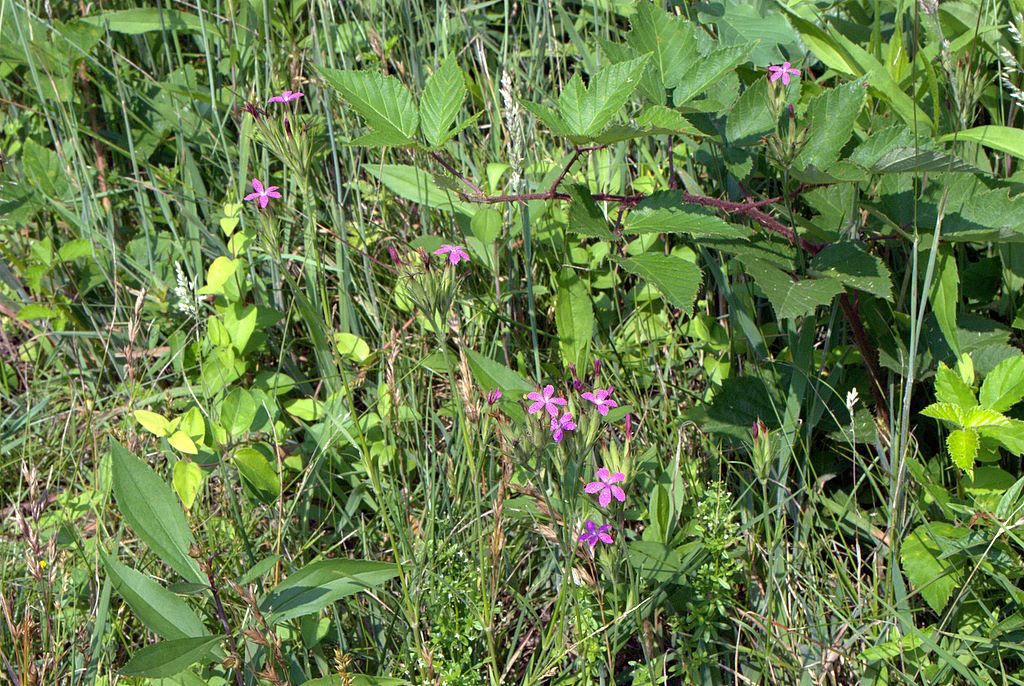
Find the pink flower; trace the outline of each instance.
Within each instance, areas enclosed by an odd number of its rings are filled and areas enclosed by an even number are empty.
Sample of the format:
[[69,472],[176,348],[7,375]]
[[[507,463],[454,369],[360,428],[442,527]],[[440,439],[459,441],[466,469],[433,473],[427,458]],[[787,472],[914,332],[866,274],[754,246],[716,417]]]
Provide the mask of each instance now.
[[768,70],[771,74],[770,79],[773,83],[781,78],[783,85],[789,85],[791,76],[798,77],[801,73],[799,69],[792,68],[790,62],[786,61],[780,66],[773,65],[768,67]]
[[543,409],[545,409],[551,417],[556,417],[558,413],[558,406],[563,406],[567,405],[567,401],[563,398],[554,396],[554,386],[549,384],[543,388],[543,394],[535,391],[528,394],[527,399],[535,401],[528,409],[528,413],[532,415]]
[[585,527],[586,531],[580,534],[577,541],[589,544],[593,548],[599,541],[610,545],[615,541],[610,533],[612,526],[609,524],[603,524],[600,527],[588,518],[585,523]]
[[595,405],[602,416],[607,416],[609,409],[617,407],[617,402],[609,398],[614,389],[610,387],[607,389],[597,389],[593,392],[583,392],[582,397]]
[[444,244],[437,250],[433,252],[436,255],[441,255],[448,254],[448,259],[451,264],[454,265],[463,260],[469,261],[469,254],[463,246]]
[[258,178],[252,178],[252,185],[255,191],[245,196],[244,201],[258,200],[259,206],[261,210],[267,206],[271,198],[279,199],[283,196],[278,192],[279,186],[271,186],[264,188],[263,184]]
[[489,406],[495,405],[502,396],[502,392],[498,389],[492,389],[487,395],[486,401]]
[[598,499],[601,507],[607,509],[613,497],[620,502],[625,502],[625,494],[622,488],[615,484],[624,481],[625,476],[622,472],[610,473],[607,468],[601,467],[597,472],[597,476],[598,480],[586,484],[585,488],[585,492],[589,494],[599,493]]
[[304,94],[300,92],[293,92],[289,90],[285,90],[280,95],[269,98],[268,103],[287,103],[304,97]]
[[557,443],[562,440],[564,431],[568,431],[575,430],[577,427],[570,413],[565,413],[559,418],[551,417],[550,429],[554,440]]

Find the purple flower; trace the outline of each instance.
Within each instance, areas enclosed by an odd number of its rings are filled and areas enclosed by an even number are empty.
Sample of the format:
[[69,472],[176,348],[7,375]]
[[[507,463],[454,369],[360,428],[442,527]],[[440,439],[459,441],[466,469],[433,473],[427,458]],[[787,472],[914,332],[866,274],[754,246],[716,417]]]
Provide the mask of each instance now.
[[602,361],[599,359],[595,359],[593,364],[594,370],[594,374],[595,380],[600,377],[600,373],[602,368]]
[[289,90],[285,90],[280,95],[269,98],[268,103],[287,103],[304,97],[304,94],[300,92],[293,92]]
[[585,488],[585,492],[589,494],[599,493],[598,499],[601,507],[607,509],[613,497],[620,502],[625,502],[625,494],[622,488],[615,484],[625,480],[625,476],[622,472],[610,473],[607,468],[601,467],[597,472],[597,476],[598,480],[586,484]]
[[454,265],[463,260],[469,261],[469,254],[463,246],[446,244],[443,244],[438,250],[434,251],[434,255],[441,255],[448,254],[448,259],[451,264]]
[[614,389],[610,387],[607,389],[597,389],[593,392],[584,392],[581,397],[595,405],[602,416],[607,416],[609,409],[617,407],[617,402],[609,398]]
[[258,200],[259,206],[261,210],[267,206],[271,198],[279,199],[283,196],[278,192],[279,186],[271,186],[264,188],[263,184],[258,178],[252,178],[252,185],[255,191],[245,196],[244,201]]
[[557,406],[563,406],[567,405],[567,401],[563,398],[554,396],[554,386],[549,384],[543,388],[542,393],[535,391],[528,394],[527,399],[535,401],[528,409],[528,413],[532,415],[543,409],[545,409],[551,417],[557,416],[558,412]]
[[625,436],[627,440],[631,439],[633,434],[632,419],[631,414],[627,413],[625,416],[624,430]]
[[610,532],[612,528],[610,524],[604,524],[599,526],[589,519],[586,519],[585,526],[586,531],[580,534],[578,538],[578,542],[583,542],[588,544],[593,548],[599,541],[611,545],[613,542],[613,538]]
[[489,406],[495,405],[502,396],[502,392],[498,389],[494,389],[489,392],[487,396],[486,401]]
[[388,245],[388,253],[391,259],[396,266],[402,266],[403,262],[401,258],[397,249],[392,245]]
[[792,68],[790,62],[786,61],[780,66],[774,65],[768,67],[768,70],[771,74],[770,79],[773,83],[781,78],[783,85],[789,85],[791,76],[798,77],[801,73],[799,69]]
[[562,440],[564,431],[576,430],[577,426],[573,420],[571,413],[565,413],[559,418],[551,417],[550,428],[554,441],[557,443]]

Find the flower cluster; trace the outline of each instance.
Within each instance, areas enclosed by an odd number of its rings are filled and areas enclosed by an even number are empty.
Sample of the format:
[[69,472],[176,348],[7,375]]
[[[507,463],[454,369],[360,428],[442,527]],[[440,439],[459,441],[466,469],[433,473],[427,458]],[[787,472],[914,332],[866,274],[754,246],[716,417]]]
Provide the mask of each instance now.
[[[271,199],[278,199],[282,197],[278,186],[269,185],[265,187],[263,182],[257,178],[253,178],[251,182],[254,192],[245,196],[243,200],[257,202],[259,209],[263,210],[267,207]],[[285,90],[281,94],[268,99],[267,103],[288,103],[304,97],[304,93]],[[247,103],[242,109],[258,119],[265,114],[264,110],[252,103]]]

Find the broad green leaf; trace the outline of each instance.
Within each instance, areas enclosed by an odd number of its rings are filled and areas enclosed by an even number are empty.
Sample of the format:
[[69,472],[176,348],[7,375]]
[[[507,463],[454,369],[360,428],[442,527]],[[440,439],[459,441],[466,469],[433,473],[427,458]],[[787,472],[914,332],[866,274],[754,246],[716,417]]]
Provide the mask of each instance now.
[[1020,512],[1022,505],[1019,501],[1024,484],[1024,476],[1015,481],[1015,483],[1002,494],[994,513],[997,518],[1004,520],[1016,515]]
[[467,349],[467,355],[472,373],[481,388],[493,389],[497,388],[507,394],[516,395],[522,395],[536,390],[533,384],[514,371],[504,365],[474,351]]
[[559,113],[573,135],[583,138],[596,137],[623,107],[636,87],[649,59],[648,54],[634,59],[610,65],[602,69],[591,78],[589,86],[584,86],[578,72],[569,82],[558,99]]
[[231,437],[236,438],[249,431],[258,411],[258,405],[250,392],[241,388],[233,388],[220,404],[219,419],[220,424]]
[[624,221],[622,230],[624,234],[679,233],[689,234],[698,239],[708,237],[747,239],[751,233],[749,229],[728,223],[716,216],[698,211],[684,209],[684,195],[679,191],[659,191],[648,197],[631,210]]
[[111,438],[110,448],[113,482],[113,490],[118,510],[136,535],[152,549],[157,556],[189,581],[204,583],[206,579],[188,553],[194,540],[181,508],[168,485],[146,464]]
[[233,461],[241,476],[260,496],[262,500],[273,501],[280,493],[280,484],[279,477],[275,469],[261,452],[251,447],[244,447],[237,450],[234,455]]
[[993,440],[1009,452],[1017,456],[1024,455],[1024,421],[1013,419],[1008,419],[1004,425],[986,426],[978,430],[984,438]]
[[1024,158],[1024,133],[1021,129],[995,125],[985,125],[944,135],[938,139],[942,142],[969,141],[978,143],[986,147],[1006,153],[1019,158]]
[[552,109],[543,105],[526,101],[521,101],[522,106],[528,111],[540,120],[551,133],[557,136],[568,136],[572,134],[568,124]]
[[881,156],[869,167],[869,171],[876,174],[918,172],[977,172],[978,170],[954,155],[934,150],[924,150],[912,148],[893,148]]
[[627,552],[631,564],[641,578],[664,582],[669,582],[677,579],[682,573],[682,564],[679,554],[673,549],[663,543],[655,541],[638,540],[628,543]]
[[979,396],[982,406],[1000,412],[1005,412],[1024,399],[1024,356],[1015,356],[1002,361],[987,375],[981,387]]
[[313,398],[299,398],[287,402],[282,405],[288,414],[308,422],[318,421],[324,417],[324,404],[320,401]]
[[100,550],[100,558],[106,570],[114,590],[124,599],[134,614],[145,627],[165,639],[174,639],[204,636],[208,633],[200,619],[183,600],[151,578],[122,564]]
[[644,109],[635,119],[636,126],[647,134],[681,134],[691,136],[702,136],[703,134],[678,111],[662,105],[653,105]]
[[334,339],[337,346],[338,354],[348,358],[358,364],[364,363],[370,356],[371,352],[369,346],[366,341],[357,335],[346,332],[339,332],[334,334]]
[[571,198],[568,210],[568,229],[583,235],[595,237],[611,241],[614,237],[608,227],[608,222],[603,214],[594,201],[589,191],[585,186],[578,184],[570,184],[564,188]]
[[740,259],[757,286],[762,290],[780,319],[795,318],[812,313],[816,307],[829,305],[835,296],[843,292],[843,285],[837,280],[829,277],[811,278],[795,281],[790,275],[761,259],[741,256]]
[[478,209],[470,203],[461,201],[455,194],[441,189],[430,174],[410,165],[386,164],[384,165],[371,165],[366,168],[367,172],[379,179],[382,184],[398,196],[425,206],[446,211],[454,211],[471,218]]
[[980,428],[992,426],[1009,426],[1009,419],[997,411],[982,407],[972,407],[964,411],[962,425],[967,428]]
[[947,437],[947,448],[953,462],[970,476],[973,472],[973,466],[981,444],[977,430],[969,429],[958,429],[950,433]]
[[960,375],[941,362],[936,372],[935,389],[938,402],[955,405],[965,408],[977,406],[978,402],[973,391],[964,381]]
[[208,659],[223,638],[222,636],[184,638],[164,641],[148,645],[135,652],[131,659],[119,672],[125,676],[136,676],[152,678],[171,677],[176,675],[194,664]]
[[454,57],[449,56],[427,80],[419,106],[420,126],[424,136],[431,146],[440,147],[452,137],[451,128],[465,98],[467,92],[462,71],[458,66]]
[[631,29],[625,36],[626,43],[639,55],[650,54],[651,58],[640,84],[641,89],[654,103],[661,104],[665,102],[667,89],[674,88],[692,64],[698,64],[697,43],[695,25],[658,7],[653,2],[637,3],[637,12],[630,21]]
[[857,80],[834,88],[814,97],[809,104],[807,121],[808,129],[807,137],[793,163],[795,168],[801,169],[813,166],[819,169],[824,169],[838,160],[840,151],[853,134],[854,125],[864,101],[865,91],[862,81]]
[[169,444],[177,451],[190,455],[194,455],[198,454],[198,448],[193,440],[186,432],[178,430],[172,433],[167,439]]
[[937,613],[941,614],[955,589],[962,583],[964,572],[956,560],[942,557],[943,550],[941,545],[934,540],[933,536],[952,539],[961,539],[968,532],[943,522],[935,522],[919,526],[905,539],[901,548],[901,561],[904,573],[930,607]]
[[782,4],[782,9],[788,13],[790,21],[800,34],[801,38],[813,54],[828,68],[848,76],[854,76],[857,72],[857,64],[841,45],[827,32],[815,23],[800,16],[792,9]]
[[687,315],[691,313],[694,301],[702,282],[702,272],[697,265],[673,255],[662,255],[645,253],[631,258],[616,260],[620,265],[629,272],[654,285],[672,305],[684,311]]
[[725,134],[730,144],[742,146],[757,143],[764,134],[772,130],[776,123],[769,100],[769,79],[760,78],[747,87],[726,117]]
[[76,239],[68,242],[61,246],[58,252],[59,259],[64,262],[72,262],[79,259],[93,256],[93,247],[91,242],[86,239]]
[[159,414],[154,412],[142,409],[133,411],[133,416],[142,426],[145,429],[158,437],[163,437],[167,435],[168,431],[169,421]]
[[258,308],[253,305],[244,305],[239,302],[233,302],[230,306],[218,308],[218,311],[221,315],[221,322],[230,339],[231,345],[240,355],[244,352],[257,329],[258,321]]
[[103,28],[108,26],[111,32],[132,35],[137,35],[155,31],[181,32],[200,31],[202,26],[200,17],[180,10],[152,7],[101,12],[82,17],[79,21]]
[[679,107],[702,93],[728,74],[737,66],[746,61],[755,46],[751,44],[721,47],[700,58],[697,64],[689,67],[684,73],[673,93],[673,99],[675,106]]
[[243,263],[241,259],[231,259],[221,255],[213,261],[207,272],[206,285],[198,290],[198,294],[224,295],[231,302],[238,299],[239,289],[238,281],[240,277],[236,275]]
[[54,318],[58,315],[57,310],[41,305],[32,303],[21,308],[18,312],[17,319],[21,321],[46,320]]
[[963,426],[964,422],[965,409],[959,405],[946,402],[938,402],[930,405],[921,410],[920,414],[942,421],[953,423],[959,426]]
[[555,320],[561,355],[563,363],[571,363],[582,369],[588,358],[595,321],[593,306],[587,288],[572,269],[563,269],[558,278],[558,289],[556,297]]
[[362,116],[373,131],[395,137],[389,140],[403,140],[397,145],[412,145],[420,122],[417,107],[408,89],[396,77],[383,75],[375,71],[346,71],[316,67],[330,85],[340,93],[356,112]]
[[934,274],[929,297],[932,309],[940,329],[945,337],[946,342],[955,355],[959,356],[961,352],[957,323],[957,309],[959,298],[959,277],[956,258],[950,245],[939,245],[939,252],[936,257]]
[[174,488],[186,509],[190,510],[201,488],[203,481],[203,473],[198,464],[189,460],[180,459],[174,466],[172,483]]
[[868,253],[858,242],[845,241],[828,245],[811,260],[810,269],[815,275],[831,277],[848,287],[864,291],[892,302],[892,284],[889,270],[881,259]]
[[262,612],[270,614],[273,622],[279,623],[302,616],[317,613],[341,598],[382,585],[397,575],[397,567],[391,563],[362,560],[334,559],[314,562],[293,573],[270,592],[261,603]]

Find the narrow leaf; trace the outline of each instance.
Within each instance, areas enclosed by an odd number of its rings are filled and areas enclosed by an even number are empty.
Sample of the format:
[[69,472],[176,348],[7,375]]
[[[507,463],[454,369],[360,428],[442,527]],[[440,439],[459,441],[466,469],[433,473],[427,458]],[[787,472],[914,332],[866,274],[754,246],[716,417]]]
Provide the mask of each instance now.
[[571,269],[563,269],[558,278],[559,285],[556,298],[555,315],[556,328],[559,340],[559,346],[563,362],[574,364],[581,369],[586,363],[592,339],[595,321],[593,307],[588,291],[585,285]]
[[193,665],[209,657],[223,637],[214,636],[176,639],[164,641],[146,646],[135,652],[132,658],[119,672],[125,676],[138,676],[152,678],[173,677]]
[[161,637],[167,639],[175,639],[204,636],[207,632],[202,622],[183,600],[148,576],[126,566],[101,551],[100,558],[114,589],[125,601],[142,624]]
[[314,562],[293,573],[269,593],[261,604],[261,610],[271,614],[276,623],[318,612],[339,599],[383,584],[397,575],[395,564],[363,560],[334,559]]

